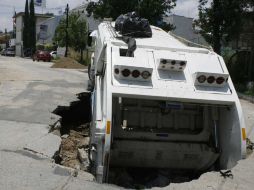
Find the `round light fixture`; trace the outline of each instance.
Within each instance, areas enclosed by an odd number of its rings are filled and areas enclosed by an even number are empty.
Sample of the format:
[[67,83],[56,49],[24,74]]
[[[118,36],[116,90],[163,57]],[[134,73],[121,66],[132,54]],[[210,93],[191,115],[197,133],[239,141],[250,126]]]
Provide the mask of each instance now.
[[123,71],[121,72],[124,77],[128,77],[131,73],[129,69],[123,69],[125,70],[121,70]]
[[210,76],[207,78],[207,82],[210,84],[214,83],[215,81],[215,77],[214,76]]
[[140,75],[140,71],[136,70],[134,70],[133,72],[132,70],[132,75],[134,78],[138,78]]
[[202,75],[197,78],[199,83],[204,83],[206,80],[206,76],[204,75]]
[[143,71],[141,75],[143,77],[141,78],[148,79],[151,75],[151,73],[147,71]]

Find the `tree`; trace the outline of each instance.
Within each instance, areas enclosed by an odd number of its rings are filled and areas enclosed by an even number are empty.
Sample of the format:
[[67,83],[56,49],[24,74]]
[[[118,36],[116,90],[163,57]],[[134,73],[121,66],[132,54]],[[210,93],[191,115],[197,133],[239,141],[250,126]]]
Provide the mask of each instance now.
[[116,19],[119,15],[124,14],[128,12],[136,11],[140,16],[145,18],[148,19],[151,24],[158,26],[162,23],[162,18],[165,14],[170,13],[171,9],[175,7],[176,5],[176,0],[127,0],[129,1],[123,0],[100,0],[97,2],[91,2],[89,3],[87,8],[88,16],[89,16],[93,13],[94,17],[97,18],[111,18]]
[[36,48],[36,20],[35,15],[34,0],[31,0],[30,3],[30,12],[29,23],[30,25],[29,34],[30,47],[34,52]]
[[238,37],[240,33],[241,29],[241,24],[242,20],[241,20],[244,9],[244,4],[242,0],[213,0],[210,7],[208,5],[209,0],[199,0],[199,19],[195,20],[195,25],[201,29],[200,33],[206,40],[209,44],[210,42],[213,47],[215,52],[219,54],[221,53],[221,47],[223,42],[227,42]]
[[[81,54],[81,63],[83,60],[83,52],[86,47],[87,43],[87,35],[88,37],[87,24],[86,19],[81,15],[78,13],[71,13],[69,16],[69,26],[67,30],[68,30],[68,43],[70,47],[74,48],[75,51],[79,51]],[[64,47],[66,43],[66,31],[65,33],[66,27],[66,18],[62,18],[64,19],[61,19],[54,36],[53,41],[57,43],[59,46]]]
[[24,18],[23,36],[23,45],[24,49],[28,48],[30,47],[29,40],[30,33],[29,30],[30,32],[29,28],[30,26],[29,22],[30,24],[29,13],[28,0],[26,0],[25,9],[25,14],[23,18]]

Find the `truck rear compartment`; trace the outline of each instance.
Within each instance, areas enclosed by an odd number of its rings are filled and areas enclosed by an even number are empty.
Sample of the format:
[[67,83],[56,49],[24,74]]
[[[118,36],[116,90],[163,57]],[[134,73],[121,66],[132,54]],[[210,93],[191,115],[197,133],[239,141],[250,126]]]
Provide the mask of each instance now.
[[230,106],[213,105],[157,100],[150,100],[116,97],[113,98],[112,135],[112,139],[110,155],[110,167],[131,167],[154,168],[183,169],[199,171],[205,170],[212,166],[220,156],[220,134],[219,127],[220,121],[224,118],[220,118],[220,113],[228,109]]

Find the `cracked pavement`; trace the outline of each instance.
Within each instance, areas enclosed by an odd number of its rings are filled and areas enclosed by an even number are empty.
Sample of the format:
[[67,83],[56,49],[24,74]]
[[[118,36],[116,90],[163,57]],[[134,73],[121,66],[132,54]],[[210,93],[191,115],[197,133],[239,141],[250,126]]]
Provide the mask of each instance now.
[[[110,186],[97,184],[93,180],[93,176],[88,173],[80,171],[76,171],[72,169],[56,165],[52,157],[59,148],[61,142],[61,138],[53,134],[49,133],[50,126],[59,121],[59,116],[52,114],[58,105],[64,106],[68,106],[70,102],[78,100],[76,94],[86,91],[87,81],[88,80],[86,70],[56,69],[50,68],[53,63],[39,62],[34,62],[28,59],[4,57],[0,56],[0,153],[0,190],[28,190],[69,189],[108,189]],[[115,189],[111,185],[110,189]]]
[[[121,189],[120,187],[104,184],[103,185],[93,182],[93,176],[88,173],[80,171],[76,171],[72,169],[56,165],[52,159],[53,154],[58,150],[61,140],[58,136],[48,133],[51,125],[58,121],[59,117],[51,113],[58,105],[63,106],[68,106],[70,102],[76,101],[76,94],[86,91],[87,82],[88,80],[87,73],[83,70],[50,69],[51,63],[39,62],[33,62],[28,59],[4,57],[0,56],[0,161],[0,190],[41,190],[62,189],[66,190],[97,189]],[[254,185],[254,155],[252,154],[248,159],[240,161],[238,165],[232,169],[233,179],[229,178],[224,178],[217,172],[209,172],[204,174],[198,179],[187,183],[175,184],[162,188],[152,188],[154,189],[177,190],[198,189],[202,190],[207,189],[229,190],[233,189],[240,190],[252,190]],[[247,133],[248,136],[253,142],[254,138],[254,105],[246,101],[241,100],[246,121]]]

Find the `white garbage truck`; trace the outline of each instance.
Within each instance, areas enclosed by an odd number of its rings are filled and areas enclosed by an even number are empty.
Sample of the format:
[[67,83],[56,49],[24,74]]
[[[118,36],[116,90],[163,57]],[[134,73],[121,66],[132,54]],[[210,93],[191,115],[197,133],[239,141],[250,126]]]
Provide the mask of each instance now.
[[91,96],[92,117],[90,133],[90,152],[89,156],[97,182],[102,183],[107,182],[109,172],[112,167],[135,168],[165,168],[173,170],[208,171],[214,168],[221,169],[228,169],[236,165],[237,161],[245,157],[246,151],[246,136],[244,118],[239,100],[226,66],[222,57],[211,50],[203,48],[189,47],[158,27],[151,26],[152,38],[135,38],[135,51],[128,53],[130,48],[121,35],[115,30],[114,22],[105,21],[99,25],[98,30],[92,34],[95,39],[95,48],[89,73],[92,85]]

